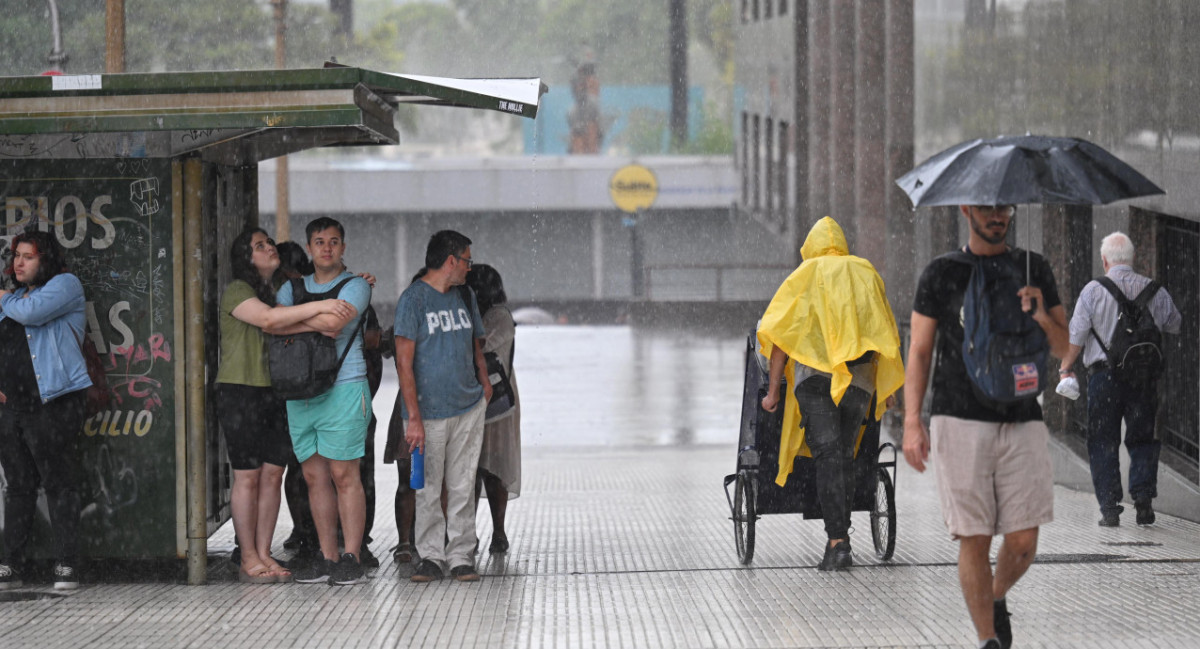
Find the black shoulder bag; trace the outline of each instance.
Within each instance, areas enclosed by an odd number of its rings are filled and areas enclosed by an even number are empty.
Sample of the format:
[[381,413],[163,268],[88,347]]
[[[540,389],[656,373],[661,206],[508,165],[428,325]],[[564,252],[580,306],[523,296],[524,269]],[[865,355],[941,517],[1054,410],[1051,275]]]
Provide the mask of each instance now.
[[[359,314],[359,321],[340,356],[336,349],[336,340],[317,332],[306,332],[294,334],[272,336],[268,347],[269,367],[273,389],[280,398],[287,400],[303,400],[319,396],[331,389],[351,347],[354,337],[358,335],[365,321],[365,314]],[[344,279],[328,291],[315,294],[307,292],[302,279],[290,279],[293,291],[294,304],[298,305],[336,297],[344,286],[355,277]]]

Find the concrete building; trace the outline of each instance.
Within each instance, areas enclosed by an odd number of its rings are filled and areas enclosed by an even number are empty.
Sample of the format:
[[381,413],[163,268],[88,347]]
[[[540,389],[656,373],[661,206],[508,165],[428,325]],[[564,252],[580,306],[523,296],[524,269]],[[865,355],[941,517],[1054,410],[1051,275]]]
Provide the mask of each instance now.
[[[947,207],[913,211],[891,181],[928,156],[963,139],[1029,132],[1083,137],[1109,149],[1167,190],[1165,195],[1103,207],[1021,206],[1013,243],[1045,254],[1054,267],[1068,314],[1082,286],[1100,273],[1099,239],[1116,229],[1130,233],[1138,250],[1137,269],[1162,281],[1184,314],[1183,334],[1169,338],[1159,426],[1164,445],[1160,500],[1164,508],[1200,518],[1198,428],[1200,421],[1200,332],[1197,291],[1200,286],[1200,144],[1200,88],[1193,82],[1200,70],[1200,46],[1190,36],[1200,24],[1200,5],[1182,0],[1163,0],[1152,5],[1081,0],[990,1],[984,0],[863,0],[836,2],[797,0],[738,0],[737,93],[744,98],[738,129],[739,212],[798,244],[812,221],[828,213],[844,225],[853,250],[881,268],[899,319],[906,319],[917,272],[934,256],[966,241],[963,220]],[[1085,458],[1086,405],[1046,399],[1046,417],[1064,449]],[[1085,465],[1065,460],[1057,476],[1064,482],[1091,489]]]

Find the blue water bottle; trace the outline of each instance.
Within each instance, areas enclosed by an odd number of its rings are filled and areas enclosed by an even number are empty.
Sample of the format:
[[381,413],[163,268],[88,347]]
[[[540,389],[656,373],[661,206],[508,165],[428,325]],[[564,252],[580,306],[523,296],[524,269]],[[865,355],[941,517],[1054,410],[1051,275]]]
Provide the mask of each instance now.
[[425,485],[425,477],[423,455],[422,448],[418,447],[412,450],[411,455],[410,486],[413,490],[422,489]]

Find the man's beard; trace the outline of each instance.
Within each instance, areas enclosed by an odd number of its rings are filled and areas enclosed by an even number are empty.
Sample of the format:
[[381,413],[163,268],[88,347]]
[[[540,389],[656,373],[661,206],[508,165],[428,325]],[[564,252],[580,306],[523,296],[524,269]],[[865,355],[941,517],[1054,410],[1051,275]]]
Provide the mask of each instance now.
[[981,227],[973,218],[971,221],[971,227],[974,232],[988,243],[994,245],[1004,242],[1007,236],[1008,231],[1011,224],[1011,220],[1009,226],[1005,226],[999,234],[993,234],[988,228],[986,223]]

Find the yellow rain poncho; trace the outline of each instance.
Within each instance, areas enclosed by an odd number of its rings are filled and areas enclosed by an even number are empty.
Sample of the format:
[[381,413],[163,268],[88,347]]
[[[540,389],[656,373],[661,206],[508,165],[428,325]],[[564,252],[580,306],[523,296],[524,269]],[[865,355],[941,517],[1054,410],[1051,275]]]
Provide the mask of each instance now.
[[[803,262],[781,285],[764,313],[757,335],[762,354],[769,359],[774,347],[779,347],[791,360],[832,375],[831,396],[836,405],[840,402],[851,381],[851,373],[846,363],[872,351],[879,353],[875,383],[875,417],[883,416],[885,400],[902,386],[904,377],[897,326],[886,296],[883,280],[868,260],[849,254],[843,229],[827,215],[813,226],[801,249]],[[812,456],[805,443],[799,407],[794,394],[793,363],[786,363],[787,386],[776,484],[784,486],[797,455]]]

